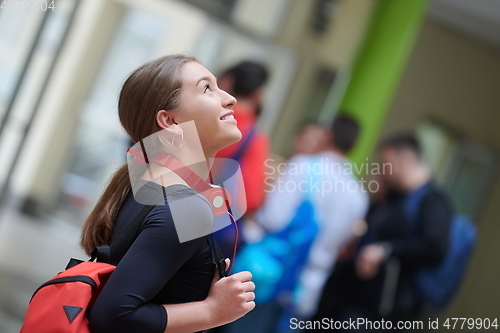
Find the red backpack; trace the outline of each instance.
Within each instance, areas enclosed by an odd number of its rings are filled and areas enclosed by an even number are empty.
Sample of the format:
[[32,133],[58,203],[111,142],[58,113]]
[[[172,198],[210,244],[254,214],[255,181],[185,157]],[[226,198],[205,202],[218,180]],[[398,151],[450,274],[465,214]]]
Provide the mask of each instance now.
[[20,333],[57,333],[69,332],[76,333],[89,333],[89,322],[86,315],[95,300],[101,289],[115,268],[115,266],[106,263],[92,262],[88,261],[80,264],[61,273],[38,288],[30,302],[26,315],[24,323],[21,329]]
[[[110,244],[97,247],[93,252],[90,261],[71,259],[67,266],[65,271],[60,273],[39,287],[32,296],[27,311],[20,333],[90,333],[89,324],[87,316],[104,285],[114,270],[119,260],[131,246],[141,227],[143,221],[154,206],[145,206],[124,229]],[[225,276],[226,267],[223,255],[212,233],[211,244],[213,255],[217,265],[220,277]],[[175,187],[165,188],[163,192],[164,196],[177,191]]]
[[20,333],[90,333],[87,315],[104,285],[116,267],[114,263],[119,256],[124,254],[133,242],[136,235],[144,219],[154,206],[145,206],[117,238],[108,245],[100,246],[93,251],[90,261],[83,261],[75,259],[71,259],[65,271],[60,273],[39,287],[32,296],[27,311]]

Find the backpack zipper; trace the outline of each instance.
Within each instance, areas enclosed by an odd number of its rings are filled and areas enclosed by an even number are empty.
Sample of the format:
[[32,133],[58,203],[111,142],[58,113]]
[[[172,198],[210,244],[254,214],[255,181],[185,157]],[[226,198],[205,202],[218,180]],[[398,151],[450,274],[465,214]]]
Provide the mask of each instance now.
[[91,278],[86,276],[71,276],[67,277],[64,277],[51,280],[46,282],[39,287],[37,289],[33,294],[33,295],[30,300],[30,302],[38,291],[44,287],[48,286],[49,285],[65,283],[72,282],[81,282],[89,285],[93,288],[91,289],[96,289],[97,285],[95,281]]

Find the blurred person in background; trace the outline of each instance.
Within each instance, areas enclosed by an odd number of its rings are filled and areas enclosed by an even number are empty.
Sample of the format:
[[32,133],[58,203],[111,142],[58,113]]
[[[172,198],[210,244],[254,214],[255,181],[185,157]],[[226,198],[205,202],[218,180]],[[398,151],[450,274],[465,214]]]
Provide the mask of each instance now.
[[[292,154],[288,156],[283,156],[275,154],[270,159],[266,161],[266,192],[272,191],[274,185],[273,180],[277,179],[281,170],[280,165],[285,165],[288,159],[298,154],[314,155],[323,150],[328,144],[330,130],[312,121],[306,121],[299,126],[293,141]],[[254,220],[246,222],[244,232],[256,224]],[[257,225],[256,229],[260,229]]]
[[329,142],[328,142],[330,134],[328,130],[322,126],[316,123],[312,122],[307,122],[303,124],[295,137],[293,141],[293,155],[301,154],[314,155],[324,150],[329,146]]
[[[218,84],[222,90],[226,91],[238,100],[238,104],[233,108],[234,112],[234,116],[238,123],[238,127],[242,133],[242,140],[238,143],[227,147],[218,152],[217,157],[235,159],[240,163],[245,189],[247,201],[247,213],[250,214],[258,209],[264,201],[265,193],[264,175],[265,169],[264,161],[269,157],[269,139],[266,133],[256,130],[256,124],[261,111],[264,93],[264,87],[269,76],[267,68],[262,64],[250,61],[244,61],[223,72],[218,79]],[[240,152],[242,144],[247,141],[246,147]]]
[[[244,332],[245,327],[250,328],[252,332],[265,332],[287,331],[289,315],[308,317],[314,313],[323,286],[342,246],[351,238],[353,225],[365,216],[368,205],[368,196],[355,176],[345,170],[350,162],[345,156],[354,147],[359,133],[359,124],[353,119],[346,116],[338,116],[329,131],[318,125],[308,123],[299,133],[295,141],[295,151],[300,152],[289,159],[275,184],[283,184],[282,188],[277,187],[268,194],[265,204],[255,215],[257,221],[268,234],[265,238],[282,232],[295,222],[302,225],[294,227],[292,234],[301,235],[301,239],[291,236],[287,241],[290,248],[301,253],[287,252],[287,261],[294,260],[297,267],[284,267],[284,279],[293,284],[289,290],[283,290],[275,298],[261,302],[257,301],[257,306],[252,315],[230,324],[228,332]],[[310,220],[301,209],[305,201],[310,199],[314,222]],[[314,236],[309,240],[312,228],[306,228],[305,223],[315,223]],[[304,243],[311,241],[307,248],[301,245],[293,246],[294,242]],[[311,147],[317,147],[317,151],[310,151]],[[260,284],[254,279],[258,290]],[[254,270],[254,278],[259,270]],[[248,258],[249,262],[258,259]],[[257,322],[260,329],[255,329]],[[327,190],[321,191],[323,185]],[[265,271],[271,268],[262,267]]]
[[[374,321],[384,318],[394,323],[399,320],[413,320],[421,313],[423,304],[414,282],[415,274],[419,268],[439,263],[446,253],[448,247],[450,224],[453,214],[448,198],[432,183],[430,170],[423,160],[420,146],[415,136],[410,133],[397,133],[387,138],[380,146],[380,154],[384,169],[381,180],[381,192],[376,194],[376,199],[367,216],[368,231],[363,237],[353,258],[344,262],[339,262],[324,288],[319,308],[313,319],[331,318],[335,320],[345,320],[363,318]],[[407,212],[408,199],[418,194],[421,190],[427,193],[418,208],[416,222],[417,234],[413,231]],[[392,258],[397,260],[397,270],[394,269]],[[392,278],[394,282],[390,285],[387,284]],[[320,330],[309,330],[315,332]]]
[[[352,238],[356,223],[365,217],[369,201],[367,193],[349,167],[351,163],[346,156],[354,148],[360,132],[360,127],[357,121],[350,116],[340,115],[335,118],[330,131],[326,132],[326,145],[316,156],[324,166],[324,173],[319,178],[321,182],[332,184],[332,190],[319,197],[316,208],[319,214],[321,223],[318,235],[311,247],[307,262],[300,276],[295,303],[296,314],[304,318],[310,318],[316,310],[321,294],[322,289],[342,249]],[[329,166],[333,166],[329,171]],[[358,186],[350,186],[354,184]]]
[[[370,203],[366,217],[370,217],[369,221],[378,220],[380,219],[373,216],[383,215],[386,208],[385,204],[388,197],[387,186],[382,175],[377,174],[372,177],[370,182],[375,182],[377,185],[376,189],[372,189],[370,192]],[[338,259],[338,264],[345,261],[353,258],[357,251],[361,241],[366,234],[368,229],[367,218],[363,220],[359,220],[354,227],[354,234],[350,242],[343,247]]]
[[[244,217],[238,221],[238,225],[247,220],[251,220],[254,212],[263,204],[265,197],[265,161],[269,158],[270,150],[269,136],[256,128],[262,105],[264,93],[264,88],[269,76],[268,69],[262,64],[251,61],[243,61],[224,71],[218,78],[218,84],[221,89],[236,97],[238,104],[234,106],[234,116],[238,123],[238,127],[242,133],[242,140],[236,144],[228,146],[217,153],[217,158],[230,158],[239,163],[245,190],[245,197],[247,209]],[[225,228],[215,233],[215,234],[223,253],[232,253],[235,237],[234,228]],[[227,175],[226,178],[232,175]]]
[[[191,160],[201,161],[201,165],[188,166],[203,179],[207,179],[210,162],[218,150],[240,140],[241,133],[230,116],[236,99],[218,87],[214,76],[193,58],[181,55],[173,55],[150,61],[133,72],[124,83],[119,98],[118,111],[121,124],[132,140],[141,143],[155,134],[154,149],[149,155],[149,163],[145,162],[145,151],[128,152],[133,155],[142,176],[132,184],[129,165],[125,165],[116,172],[83,227],[81,245],[89,256],[95,247],[105,244],[126,232],[131,218],[144,208],[144,204],[138,202],[136,195],[159,199],[165,203],[155,205],[145,218],[140,232],[126,253],[115,256],[117,267],[101,291],[89,315],[90,327],[93,333],[197,332],[230,322],[244,315],[255,306],[251,273],[245,272],[222,278],[215,274],[214,259],[207,235],[180,242],[173,215],[174,211],[182,215],[182,223],[192,223],[194,228],[204,228],[213,226],[214,215],[207,200],[192,188],[189,181],[173,172],[158,156],[174,156],[185,165]],[[185,132],[183,124],[196,123],[196,131]],[[133,185],[142,185],[136,194],[132,190]]]
[[[301,124],[293,140],[293,146],[291,158],[296,155],[300,154],[309,155],[314,155],[324,150],[329,146],[330,130],[314,122],[308,121]],[[274,157],[266,162],[266,192],[273,191],[273,180],[278,179],[279,177],[282,165],[286,165],[287,160],[285,157],[273,156]],[[254,219],[245,220],[245,223],[241,231],[246,242],[253,242],[259,240],[264,235],[264,230],[260,224]]]

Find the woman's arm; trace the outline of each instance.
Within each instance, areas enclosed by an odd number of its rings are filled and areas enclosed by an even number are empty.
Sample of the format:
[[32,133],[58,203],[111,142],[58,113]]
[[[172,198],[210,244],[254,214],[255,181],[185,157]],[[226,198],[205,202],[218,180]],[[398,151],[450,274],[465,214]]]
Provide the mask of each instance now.
[[250,272],[241,272],[219,280],[217,271],[208,297],[204,301],[180,304],[172,304],[164,305],[168,315],[168,321],[165,333],[189,333],[203,330],[219,326],[233,321],[241,317],[250,311],[255,307],[254,299],[255,295],[253,292],[255,285],[250,281],[252,276]]
[[[146,225],[118,265],[108,281],[104,286],[92,309],[89,318],[92,333],[157,333],[165,331],[168,326],[168,332],[195,332],[236,319],[248,305],[238,307],[238,289],[252,287],[249,276],[225,278],[214,284],[209,292],[212,273],[208,271],[203,280],[192,282],[206,284],[208,295],[204,301],[170,305],[155,304],[151,302],[177,272],[207,244],[206,236],[184,242],[179,242],[175,223],[172,218],[171,210],[180,209],[187,212],[183,217],[183,223],[192,223],[201,228],[206,224],[212,225],[212,211],[207,202],[190,193],[184,194],[178,193],[175,200],[167,205],[155,207],[147,217]],[[229,314],[225,314],[227,301],[231,300]],[[253,293],[244,296],[249,302]],[[202,300],[205,294],[197,298]],[[223,312],[222,317],[218,312]]]
[[[175,202],[155,207],[147,216],[144,227],[130,248],[121,260],[100,293],[89,316],[90,325],[92,333],[159,333],[165,330],[168,318],[163,306],[152,302],[177,272],[192,258],[196,256],[207,243],[207,236],[180,243],[177,234],[177,230],[170,209],[188,207],[185,223],[192,223],[196,222],[202,226],[211,224],[212,211],[208,204],[191,192],[175,194]],[[200,300],[207,295],[211,280],[213,276],[211,270],[204,275],[199,274],[200,280],[192,282],[206,285],[206,293],[193,300]]]

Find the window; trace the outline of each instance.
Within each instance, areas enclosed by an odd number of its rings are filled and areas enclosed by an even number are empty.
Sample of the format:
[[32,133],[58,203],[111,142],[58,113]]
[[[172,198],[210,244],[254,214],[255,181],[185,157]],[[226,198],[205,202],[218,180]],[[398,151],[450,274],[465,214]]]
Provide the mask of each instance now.
[[160,18],[137,10],[131,10],[126,13],[108,50],[98,75],[88,97],[82,107],[73,158],[70,167],[63,180],[62,199],[59,207],[79,212],[83,210],[98,197],[102,189],[102,185],[113,171],[126,162],[126,148],[130,146],[128,137],[121,127],[117,113],[117,97],[122,84],[130,72],[156,56],[168,35],[168,23]]
[[190,3],[221,19],[225,20],[229,19],[232,10],[237,0],[186,0],[186,2]]
[[53,67],[58,57],[66,35],[77,7],[77,0],[72,0],[59,3],[57,10],[51,11],[0,10],[0,65],[0,120],[0,160],[4,163],[0,164],[0,193],[4,193],[6,184],[12,172],[24,143],[26,136],[52,73]]
[[492,180],[497,175],[498,154],[490,148],[470,140],[457,133],[450,130],[434,121],[424,121],[417,128],[417,134],[422,145],[424,159],[429,165],[437,181],[449,195],[457,212],[476,219],[485,200],[488,196]]

